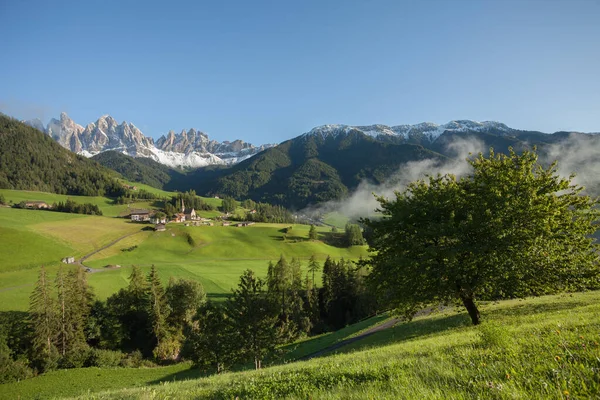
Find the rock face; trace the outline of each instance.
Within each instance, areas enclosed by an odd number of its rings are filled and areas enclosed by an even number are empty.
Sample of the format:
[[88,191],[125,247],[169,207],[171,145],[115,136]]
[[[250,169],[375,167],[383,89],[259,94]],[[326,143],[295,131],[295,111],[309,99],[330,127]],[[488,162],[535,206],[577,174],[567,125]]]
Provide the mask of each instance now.
[[147,157],[171,167],[178,167],[195,168],[210,165],[230,165],[246,159],[272,145],[255,146],[240,140],[219,142],[214,140],[210,140],[205,133],[192,129],[176,134],[172,131],[158,140],[155,146],[154,139],[145,136],[134,124],[125,121],[120,124],[109,115],[102,116],[95,122],[89,123],[85,128],[77,124],[63,112],[59,120],[51,119],[46,128],[39,119],[23,121],[27,124],[46,133],[64,147],[79,154],[90,157],[101,152],[112,150],[136,157]]
[[61,145],[66,148],[77,153],[84,151],[80,138],[80,136],[84,129],[81,125],[76,124],[73,120],[69,118],[67,114],[63,112],[60,116],[60,120],[51,119],[46,128],[46,133],[49,135]]
[[178,135],[172,130],[165,136],[160,137],[156,142],[157,148],[166,152],[171,152],[187,154],[193,153],[206,154],[213,154],[220,158],[227,164],[234,164],[255,154],[271,146],[265,145],[257,147],[241,140],[219,142],[214,140],[210,140],[206,134],[191,128],[189,131],[182,130]]

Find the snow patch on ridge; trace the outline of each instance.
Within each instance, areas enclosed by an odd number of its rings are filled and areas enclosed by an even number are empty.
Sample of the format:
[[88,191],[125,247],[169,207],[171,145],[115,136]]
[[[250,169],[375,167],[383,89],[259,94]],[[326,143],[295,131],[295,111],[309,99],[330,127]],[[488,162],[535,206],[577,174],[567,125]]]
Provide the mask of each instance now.
[[435,141],[445,132],[463,132],[467,131],[504,133],[508,133],[514,130],[500,122],[490,121],[481,122],[468,120],[455,120],[442,125],[429,122],[425,122],[413,125],[400,125],[391,127],[379,124],[367,126],[355,126],[332,124],[316,127],[302,136],[336,137],[340,135],[346,135],[352,131],[358,131],[366,135],[374,138],[387,136],[394,137],[399,137],[405,139],[416,136],[422,136],[431,142]]

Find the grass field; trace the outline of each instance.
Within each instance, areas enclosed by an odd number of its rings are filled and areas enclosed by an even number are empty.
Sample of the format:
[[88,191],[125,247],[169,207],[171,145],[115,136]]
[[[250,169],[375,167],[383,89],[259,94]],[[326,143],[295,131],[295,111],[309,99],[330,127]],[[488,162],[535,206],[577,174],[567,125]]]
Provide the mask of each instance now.
[[[166,232],[141,231],[152,225],[131,223],[127,219],[61,213],[38,210],[25,210],[0,207],[0,311],[27,309],[30,293],[37,278],[39,265],[45,265],[52,275],[63,257],[73,256],[78,259],[100,249],[118,239],[124,238],[85,260],[85,266],[101,269],[108,265],[119,264],[122,268],[90,274],[88,278],[98,298],[105,299],[127,284],[132,265],[139,265],[147,272],[152,265],[156,265],[165,284],[171,276],[200,280],[210,297],[221,300],[235,287],[242,272],[248,268],[262,276],[266,275],[268,261],[276,261],[282,253],[289,259],[296,257],[305,263],[313,253],[322,263],[328,254],[334,258],[356,259],[367,254],[364,246],[346,248],[336,247],[328,227],[318,228],[320,241],[307,240],[309,227],[295,224],[284,240],[282,230],[290,224],[262,224],[241,228],[216,226],[186,227],[182,224],[168,224]],[[9,201],[18,202],[25,200],[63,201],[67,196],[35,192],[0,190]],[[72,196],[75,201],[101,204],[107,215],[117,215],[122,207],[107,203],[110,199]],[[132,247],[134,251],[122,251]]]
[[[449,399],[581,399],[598,398],[600,391],[599,367],[600,291],[508,301],[481,306],[483,324],[474,328],[465,312],[457,313],[453,310],[417,318],[411,322],[403,323],[339,349],[338,353],[307,361],[284,364],[257,371],[240,372],[189,380],[200,373],[185,367],[160,370],[87,369],[60,371],[17,383],[0,385],[0,397],[5,398],[50,398],[83,394],[82,398],[103,399],[171,399],[293,398],[298,399]],[[347,328],[326,340],[327,335],[297,343],[286,348],[300,356],[317,351],[383,320],[385,315]],[[161,380],[177,382],[158,384]],[[109,388],[116,389],[108,392],[98,392]]]

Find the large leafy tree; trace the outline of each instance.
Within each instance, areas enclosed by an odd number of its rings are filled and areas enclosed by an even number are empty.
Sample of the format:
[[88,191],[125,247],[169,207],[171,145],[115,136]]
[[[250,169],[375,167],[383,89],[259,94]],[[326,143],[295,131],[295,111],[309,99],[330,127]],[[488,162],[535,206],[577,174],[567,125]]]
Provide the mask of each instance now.
[[370,281],[379,293],[385,293],[392,304],[409,314],[420,306],[459,299],[466,308],[475,325],[481,320],[475,299],[494,299],[520,297],[595,287],[599,285],[597,246],[591,235],[595,232],[598,219],[597,201],[581,193],[583,188],[572,183],[573,176],[562,179],[557,173],[556,163],[546,168],[540,165],[535,150],[517,154],[511,150],[508,155],[491,153],[487,158],[482,155],[468,160],[473,169],[471,174],[460,179],[450,175],[433,177],[411,183],[404,192],[396,192],[393,200],[378,197],[382,219],[364,221],[373,230],[370,244],[372,252]]

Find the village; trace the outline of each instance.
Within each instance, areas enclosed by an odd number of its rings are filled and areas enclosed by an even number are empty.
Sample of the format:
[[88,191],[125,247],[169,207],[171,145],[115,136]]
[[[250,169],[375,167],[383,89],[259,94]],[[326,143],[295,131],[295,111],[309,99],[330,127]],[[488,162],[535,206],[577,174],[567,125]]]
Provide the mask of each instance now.
[[[147,223],[155,224],[154,231],[166,231],[166,223],[182,223],[186,226],[214,226],[218,223],[222,226],[247,227],[256,224],[251,221],[233,222],[228,220],[230,215],[227,213],[213,219],[199,216],[194,208],[186,208],[183,199],[181,199],[181,206],[179,212],[175,214],[169,219],[165,213],[161,211],[142,209],[132,209],[127,216],[132,222]],[[250,213],[255,213],[255,210],[251,210]]]

